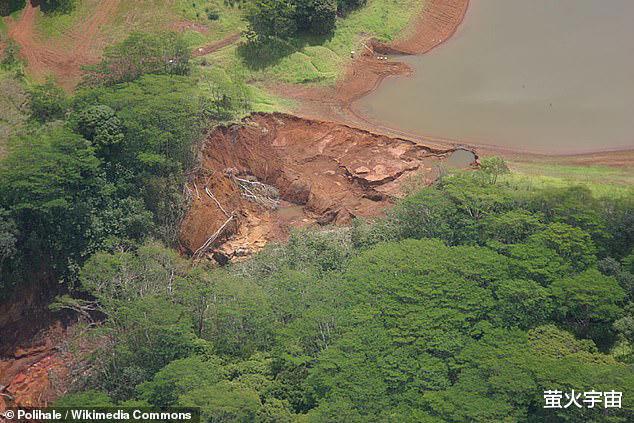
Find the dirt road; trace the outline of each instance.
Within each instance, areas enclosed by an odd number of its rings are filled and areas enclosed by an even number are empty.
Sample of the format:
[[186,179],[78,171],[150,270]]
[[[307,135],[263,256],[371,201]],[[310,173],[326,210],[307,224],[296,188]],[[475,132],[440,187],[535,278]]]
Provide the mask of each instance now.
[[98,62],[102,52],[107,44],[101,28],[111,20],[121,0],[103,0],[98,2],[90,16],[67,32],[52,40],[43,40],[37,32],[35,26],[39,11],[37,1],[29,1],[20,18],[16,20],[8,20],[8,34],[21,47],[21,54],[28,64],[28,71],[37,79],[42,79],[50,75],[56,78],[65,89],[70,90],[75,87],[80,80],[82,75],[81,66]]

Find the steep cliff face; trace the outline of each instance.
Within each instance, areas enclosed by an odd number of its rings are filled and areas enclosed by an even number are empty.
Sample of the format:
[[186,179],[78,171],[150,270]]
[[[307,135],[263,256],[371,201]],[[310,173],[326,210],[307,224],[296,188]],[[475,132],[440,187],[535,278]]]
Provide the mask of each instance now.
[[244,120],[243,124],[218,128],[208,136],[201,153],[199,170],[187,186],[193,204],[182,226],[181,241],[184,250],[190,253],[198,252],[207,241],[213,240],[206,252],[217,257],[231,258],[259,250],[269,241],[283,239],[290,228],[316,224],[348,224],[355,217],[379,216],[402,192],[401,186],[414,175],[421,185],[430,184],[437,178],[440,167],[456,150],[431,148],[406,139],[387,137],[336,123],[311,120],[283,114],[256,114]]

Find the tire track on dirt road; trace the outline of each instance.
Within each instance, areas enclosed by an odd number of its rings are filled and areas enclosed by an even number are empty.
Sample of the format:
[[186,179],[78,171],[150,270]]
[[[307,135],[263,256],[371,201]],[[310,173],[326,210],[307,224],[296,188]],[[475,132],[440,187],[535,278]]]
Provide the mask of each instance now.
[[16,20],[8,20],[8,34],[21,48],[21,56],[28,62],[28,70],[37,80],[52,74],[65,89],[70,90],[75,87],[80,80],[82,73],[81,66],[98,62],[102,51],[106,44],[100,29],[111,20],[121,0],[103,0],[97,4],[94,10],[87,19],[55,40],[42,40],[36,30],[35,24],[37,20],[39,5],[36,0],[28,2],[20,18]]

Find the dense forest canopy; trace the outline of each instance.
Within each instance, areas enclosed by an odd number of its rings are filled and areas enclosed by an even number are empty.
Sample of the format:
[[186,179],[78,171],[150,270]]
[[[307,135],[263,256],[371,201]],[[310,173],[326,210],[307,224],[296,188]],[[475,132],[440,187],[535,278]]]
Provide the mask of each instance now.
[[[176,240],[179,223],[186,207],[181,191],[185,173],[192,166],[195,148],[215,104],[202,101],[187,67],[189,53],[181,48],[183,42],[176,34],[135,34],[112,48],[97,68],[102,71],[116,69],[102,78],[87,77],[86,85],[71,98],[51,81],[29,88],[31,121],[10,143],[7,156],[0,164],[0,208],[3,220],[3,258],[11,254],[11,260],[3,259],[0,296],[9,294],[35,268],[43,270],[55,279],[63,278],[71,285],[76,278],[78,266],[93,253],[102,249],[131,247],[146,237],[155,237],[170,245]],[[137,51],[138,55],[128,55],[127,67],[119,66],[122,48]],[[166,62],[178,60],[180,65],[157,67],[159,54]],[[142,53],[142,46],[157,46]]]
[[358,222],[351,228],[307,230],[294,234],[287,244],[272,246],[251,260],[224,270],[193,264],[156,242],[146,242],[137,249],[93,255],[81,269],[79,291],[92,293],[94,304],[67,296],[58,299],[57,307],[96,307],[108,317],[94,334],[108,347],[95,353],[86,370],[89,376],[58,404],[77,405],[93,400],[108,404],[200,406],[206,421],[452,421],[629,421],[634,410],[626,398],[622,409],[544,409],[543,391],[634,390],[632,335],[634,282],[631,222],[634,198],[596,199],[585,188],[528,189],[497,181],[495,175],[482,171],[453,174],[401,201],[387,217],[374,222]]

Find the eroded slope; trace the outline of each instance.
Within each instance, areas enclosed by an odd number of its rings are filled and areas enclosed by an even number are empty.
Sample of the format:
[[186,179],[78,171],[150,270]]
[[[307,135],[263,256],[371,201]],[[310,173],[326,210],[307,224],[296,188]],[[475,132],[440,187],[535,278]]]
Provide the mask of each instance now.
[[[440,166],[455,150],[431,148],[406,139],[392,138],[334,123],[310,120],[283,114],[256,114],[244,120],[243,124],[217,128],[209,135],[201,152],[200,168],[187,187],[192,199],[191,208],[182,225],[181,241],[183,249],[190,253],[207,254],[223,261],[236,256],[247,255],[263,247],[268,241],[283,239],[291,228],[315,224],[347,224],[355,217],[379,216],[401,193],[401,186],[415,174],[420,185],[431,183],[437,178]],[[199,249],[211,239],[204,252]]]

